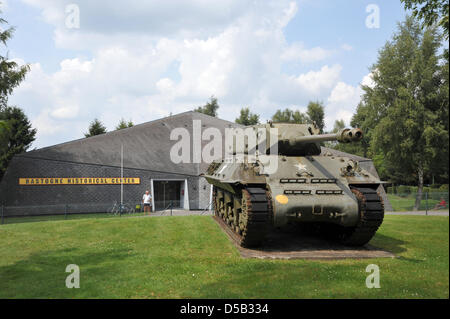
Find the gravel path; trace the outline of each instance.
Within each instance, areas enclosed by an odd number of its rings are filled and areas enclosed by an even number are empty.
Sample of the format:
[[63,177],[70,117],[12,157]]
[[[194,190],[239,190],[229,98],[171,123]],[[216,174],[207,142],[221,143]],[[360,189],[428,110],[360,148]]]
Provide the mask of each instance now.
[[213,215],[213,211],[193,210],[173,210],[172,212],[169,210],[165,210],[167,211],[161,212],[162,211],[152,212],[150,216],[155,216],[153,217],[162,216],[180,216],[199,215],[203,215],[208,216]]
[[[193,210],[189,211],[185,210],[173,210],[172,213],[168,210],[163,212],[159,211],[151,213],[150,217],[151,216],[172,216],[179,216],[200,215],[204,215],[208,216],[213,215],[213,211]],[[449,211],[444,211],[429,211],[428,212],[422,211],[417,211],[395,212],[385,212],[385,215],[421,215],[426,216],[424,215],[435,216],[449,216]]]
[[385,212],[385,215],[419,215],[440,216],[449,216],[449,211],[427,211],[429,212],[421,211],[409,211],[405,212]]

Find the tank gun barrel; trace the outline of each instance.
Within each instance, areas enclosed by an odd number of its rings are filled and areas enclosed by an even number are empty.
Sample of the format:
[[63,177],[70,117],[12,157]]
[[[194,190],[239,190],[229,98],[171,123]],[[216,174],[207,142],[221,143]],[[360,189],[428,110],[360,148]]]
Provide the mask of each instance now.
[[307,143],[313,143],[329,141],[337,141],[343,143],[357,142],[361,140],[363,136],[362,130],[358,128],[351,129],[345,128],[336,133],[328,134],[308,135],[297,137],[293,139],[288,140],[289,144],[293,145]]

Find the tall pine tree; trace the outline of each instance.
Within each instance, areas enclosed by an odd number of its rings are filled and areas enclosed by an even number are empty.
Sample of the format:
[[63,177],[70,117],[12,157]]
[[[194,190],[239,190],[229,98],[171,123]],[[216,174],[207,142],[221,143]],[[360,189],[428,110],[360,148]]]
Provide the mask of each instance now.
[[247,126],[251,125],[255,125],[259,123],[259,115],[251,113],[249,108],[247,107],[248,108],[243,108],[240,110],[240,114],[239,118],[236,118],[235,122],[239,124]]
[[219,106],[217,97],[211,96],[209,101],[203,106],[200,106],[193,111],[205,114],[210,116],[217,117],[218,114],[217,113]]
[[90,124],[88,130],[88,132],[84,134],[86,138],[102,134],[106,133],[107,131],[106,127],[105,127],[101,121],[96,118]]

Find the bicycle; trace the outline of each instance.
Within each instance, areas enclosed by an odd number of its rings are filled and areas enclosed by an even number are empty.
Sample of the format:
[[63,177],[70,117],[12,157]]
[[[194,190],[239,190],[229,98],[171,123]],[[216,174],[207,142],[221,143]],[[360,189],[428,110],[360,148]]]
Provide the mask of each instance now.
[[135,213],[135,208],[129,204],[123,204],[122,207],[122,213],[130,214]]
[[135,209],[130,205],[125,203],[121,205],[122,204],[117,203],[117,201],[115,201],[113,205],[109,210],[109,213],[113,215],[127,214],[131,214],[135,212]]

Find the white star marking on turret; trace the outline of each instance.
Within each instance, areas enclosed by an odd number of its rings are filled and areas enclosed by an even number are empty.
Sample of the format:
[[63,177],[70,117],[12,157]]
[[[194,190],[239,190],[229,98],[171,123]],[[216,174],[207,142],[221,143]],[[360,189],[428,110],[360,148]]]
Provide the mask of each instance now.
[[297,167],[298,170],[301,171],[305,170],[306,171],[307,166],[303,164],[300,163],[293,166]]

